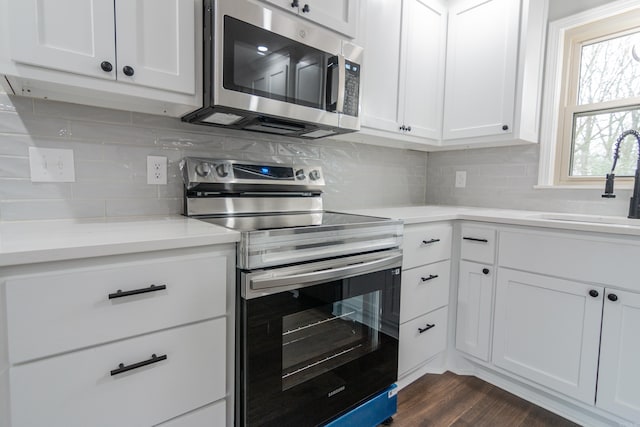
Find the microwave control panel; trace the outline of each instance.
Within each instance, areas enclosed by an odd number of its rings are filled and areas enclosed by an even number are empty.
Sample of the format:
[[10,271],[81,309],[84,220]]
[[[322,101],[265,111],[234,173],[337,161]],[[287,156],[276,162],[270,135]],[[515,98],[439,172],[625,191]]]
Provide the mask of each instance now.
[[356,117],[358,116],[359,98],[360,76],[360,65],[347,60],[345,64],[345,93],[343,113],[347,115]]

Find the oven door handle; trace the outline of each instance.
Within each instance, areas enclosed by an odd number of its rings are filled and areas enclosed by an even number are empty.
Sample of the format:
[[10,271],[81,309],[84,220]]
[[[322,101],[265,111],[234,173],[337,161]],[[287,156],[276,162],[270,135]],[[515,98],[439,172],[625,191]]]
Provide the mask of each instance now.
[[282,292],[289,290],[302,288],[314,285],[320,283],[337,279],[341,279],[383,270],[390,268],[400,268],[402,260],[402,253],[395,250],[393,255],[368,261],[353,263],[344,266],[328,268],[285,275],[260,278],[258,277],[249,279],[249,289],[246,291],[265,290],[256,295],[249,296],[249,298]]

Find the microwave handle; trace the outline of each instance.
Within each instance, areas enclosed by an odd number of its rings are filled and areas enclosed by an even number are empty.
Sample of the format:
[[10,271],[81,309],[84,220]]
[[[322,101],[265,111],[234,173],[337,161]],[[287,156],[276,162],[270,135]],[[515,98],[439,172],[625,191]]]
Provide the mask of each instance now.
[[336,111],[338,113],[343,113],[344,109],[345,94],[346,74],[346,61],[344,55],[337,55],[338,63],[338,89]]

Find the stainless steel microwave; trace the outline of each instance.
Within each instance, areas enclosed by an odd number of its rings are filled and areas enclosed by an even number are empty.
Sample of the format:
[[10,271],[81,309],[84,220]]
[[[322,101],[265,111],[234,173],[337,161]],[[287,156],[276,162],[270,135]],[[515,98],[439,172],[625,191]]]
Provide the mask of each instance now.
[[282,11],[248,0],[204,0],[204,82],[203,107],[183,117],[184,121],[205,125],[218,126],[306,138],[316,138],[356,131],[360,128],[359,112],[361,95],[360,84],[362,48],[327,30]]

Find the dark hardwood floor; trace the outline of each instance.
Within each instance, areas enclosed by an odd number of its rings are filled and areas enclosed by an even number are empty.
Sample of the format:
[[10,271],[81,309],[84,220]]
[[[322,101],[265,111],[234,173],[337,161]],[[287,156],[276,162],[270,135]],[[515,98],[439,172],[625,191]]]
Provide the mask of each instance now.
[[475,377],[461,376],[448,372],[441,375],[426,375],[399,392],[398,403],[398,412],[391,427],[442,427],[447,426],[500,427],[504,426],[513,427],[541,427],[556,426],[561,427],[577,425],[567,420],[483,381]]

